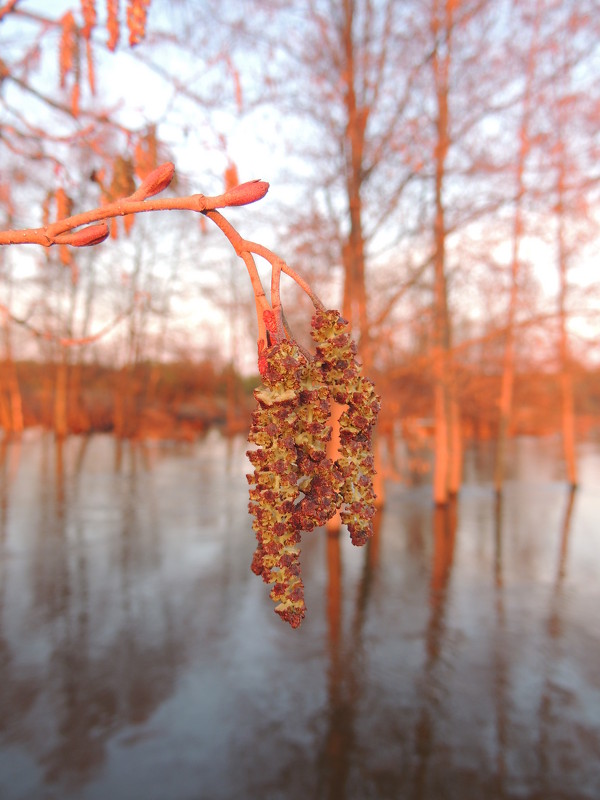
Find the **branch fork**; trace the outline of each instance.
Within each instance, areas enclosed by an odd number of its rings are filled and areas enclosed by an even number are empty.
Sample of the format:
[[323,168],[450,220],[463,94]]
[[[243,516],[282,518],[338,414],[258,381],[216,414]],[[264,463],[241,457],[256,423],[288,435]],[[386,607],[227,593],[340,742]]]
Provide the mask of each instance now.
[[[247,205],[263,198],[269,190],[269,184],[261,180],[254,180],[240,184],[217,196],[194,194],[186,197],[156,198],[170,185],[175,173],[173,162],[165,162],[152,171],[132,194],[83,213],[75,214],[39,228],[17,229],[0,232],[0,245],[35,244],[45,247],[64,245],[75,247],[95,246],[103,242],[109,235],[108,219],[161,210],[188,210],[206,215],[219,227],[246,266],[254,291],[258,325],[259,350],[268,344],[286,338],[279,288],[281,272],[287,274],[308,294],[317,309],[324,309],[323,305],[306,282],[291,268],[268,248],[243,238],[234,227],[217,209]],[[271,303],[267,298],[256,268],[255,254],[265,259],[272,265]],[[268,332],[265,322],[266,311],[272,313],[276,322],[274,330]]]

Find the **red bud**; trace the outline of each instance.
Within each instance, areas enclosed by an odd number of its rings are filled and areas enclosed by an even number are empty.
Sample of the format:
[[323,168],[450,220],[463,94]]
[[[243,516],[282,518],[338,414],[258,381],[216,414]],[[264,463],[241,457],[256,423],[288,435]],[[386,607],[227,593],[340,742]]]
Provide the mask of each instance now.
[[132,198],[143,200],[158,194],[168,187],[174,177],[175,167],[172,162],[165,162],[157,167],[151,172],[146,177],[132,196]]
[[98,224],[88,226],[73,233],[60,234],[54,237],[54,243],[79,247],[96,245],[104,241],[109,236],[109,230],[106,221]]
[[239,185],[224,193],[221,198],[220,206],[240,206],[255,202],[263,198],[269,190],[269,183],[261,180],[253,180]]

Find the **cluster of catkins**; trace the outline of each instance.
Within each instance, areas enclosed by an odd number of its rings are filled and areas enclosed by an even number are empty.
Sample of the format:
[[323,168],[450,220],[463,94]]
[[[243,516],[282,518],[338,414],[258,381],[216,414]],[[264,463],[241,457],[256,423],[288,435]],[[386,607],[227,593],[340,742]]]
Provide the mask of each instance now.
[[[372,533],[375,496],[372,484],[374,466],[371,448],[371,435],[379,408],[379,399],[371,382],[362,376],[348,324],[337,311],[323,310],[313,316],[311,333],[316,345],[315,357],[307,357],[293,341],[284,340],[265,349],[261,354],[261,372],[264,385],[254,392],[259,405],[253,416],[249,439],[258,448],[247,453],[255,472],[247,477],[251,484],[249,509],[254,517],[253,525],[258,543],[252,562],[252,571],[272,586],[271,597],[277,604],[275,611],[295,629],[305,616],[304,590],[300,569],[300,533],[324,524],[339,510],[355,545],[363,545]],[[334,461],[327,456],[327,444],[331,437],[330,410],[332,400],[346,407],[339,420],[340,440],[338,458]]]

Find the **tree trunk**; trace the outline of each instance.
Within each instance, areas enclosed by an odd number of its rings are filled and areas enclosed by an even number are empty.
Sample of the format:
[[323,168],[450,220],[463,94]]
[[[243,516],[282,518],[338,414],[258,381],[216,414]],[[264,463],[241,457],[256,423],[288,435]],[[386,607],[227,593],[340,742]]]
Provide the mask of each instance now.
[[520,247],[523,234],[523,200],[525,192],[524,174],[527,155],[530,149],[529,128],[538,32],[540,13],[539,2],[536,2],[534,24],[527,62],[526,82],[523,103],[523,110],[519,132],[519,148],[516,167],[516,185],[515,208],[513,223],[511,265],[511,283],[507,321],[499,406],[498,435],[494,474],[495,488],[497,492],[501,490],[504,478],[506,451],[506,442],[512,413],[515,366],[515,343],[514,328],[518,299],[518,283],[520,275]]
[[69,377],[68,398],[68,412],[69,428],[72,432],[81,433],[89,431],[90,424],[88,415],[84,407],[82,393],[82,364],[79,359],[75,364],[71,365]]
[[455,397],[451,395],[449,412],[450,416],[450,438],[449,445],[450,456],[448,489],[451,496],[457,495],[462,484],[463,466],[462,422],[461,420],[460,407]]
[[361,358],[366,371],[370,371],[372,359],[369,344],[369,330],[365,270],[365,241],[362,218],[363,212],[361,193],[363,179],[365,135],[368,109],[360,107],[357,98],[354,30],[354,5],[352,0],[343,0],[343,13],[342,40],[345,62],[343,73],[345,79],[344,96],[346,116],[346,125],[344,146],[345,154],[345,182],[348,206],[349,224],[349,235],[343,247],[344,279],[343,314],[353,326],[358,335]]
[[576,455],[575,417],[574,408],[572,370],[567,324],[568,264],[569,259],[566,235],[566,188],[569,177],[569,169],[566,150],[566,131],[569,120],[566,116],[566,112],[559,104],[559,113],[557,131],[558,140],[556,150],[557,157],[556,208],[557,223],[556,240],[559,275],[559,294],[558,298],[559,330],[558,351],[561,375],[560,382],[563,447],[568,481],[571,487],[576,487],[578,482]]
[[24,424],[21,393],[15,364],[13,359],[9,325],[6,315],[4,315],[4,360],[0,367],[0,419],[6,432],[19,435],[24,430]]
[[68,390],[68,375],[69,373],[66,353],[64,353],[56,368],[54,391],[54,430],[56,439],[62,439],[66,437],[68,432],[68,423],[67,414],[68,404],[67,400]]
[[436,505],[445,505],[448,499],[449,434],[448,424],[447,401],[445,379],[444,353],[441,348],[436,347],[433,354],[434,393],[434,461],[433,484],[433,497]]
[[11,359],[7,364],[7,380],[10,399],[10,403],[12,426],[12,432],[15,434],[21,434],[24,429],[24,423],[22,399],[18,378],[14,361]]
[[446,1],[444,26],[442,27],[438,14],[440,4],[436,3],[432,20],[432,31],[435,43],[432,61],[436,91],[437,107],[435,161],[435,214],[433,231],[434,261],[434,285],[432,351],[434,390],[434,419],[435,433],[434,437],[435,455],[433,482],[434,501],[438,506],[448,503],[450,476],[449,472],[453,457],[451,451],[456,438],[453,428],[453,417],[450,410],[450,338],[445,265],[446,247],[445,213],[443,194],[447,153],[449,148],[449,113],[448,102],[450,54],[451,5]]
[[0,372],[0,428],[1,426],[8,436],[12,431],[12,422],[7,393],[5,390],[4,376]]
[[[563,447],[568,483],[572,487],[576,487],[578,480],[576,453],[575,417],[573,391],[573,382],[567,326],[567,318],[566,303],[568,287],[567,280],[567,258],[564,240],[563,220],[561,215],[558,226],[558,241],[560,280],[559,299],[559,319],[560,323],[559,340],[561,407]],[[562,210],[562,200],[559,200],[558,209],[559,215]]]

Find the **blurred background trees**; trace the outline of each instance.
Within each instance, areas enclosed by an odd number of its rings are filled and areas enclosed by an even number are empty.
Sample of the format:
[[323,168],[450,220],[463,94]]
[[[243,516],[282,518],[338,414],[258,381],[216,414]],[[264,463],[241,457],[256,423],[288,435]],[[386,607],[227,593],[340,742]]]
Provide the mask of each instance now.
[[[0,220],[3,227],[35,226],[73,206],[78,211],[125,192],[166,156],[175,160],[182,187],[209,193],[232,181],[261,177],[273,185],[267,201],[253,211],[251,236],[278,251],[352,322],[365,366],[384,397],[379,443],[393,472],[395,434],[404,429],[406,443],[429,442],[434,451],[432,482],[435,502],[444,504],[460,487],[464,435],[498,436],[495,483],[500,490],[506,473],[504,441],[511,433],[563,431],[568,482],[576,484],[575,439],[584,417],[598,414],[598,285],[593,266],[598,254],[600,20],[593,0],[432,0],[397,3],[392,0],[248,0],[244,3],[140,2],[118,3],[17,1],[0,7]],[[95,427],[99,404],[107,408],[104,425],[127,437],[169,427],[157,398],[169,396],[171,364],[210,363],[223,375],[230,427],[241,373],[251,373],[254,348],[249,290],[231,274],[230,256],[206,231],[171,212],[168,219],[137,220],[130,230],[118,225],[115,240],[89,252],[2,252],[0,265],[3,317],[0,419],[5,430],[18,431],[35,414],[19,394],[25,383],[24,360],[46,362],[37,417],[61,434]],[[90,367],[113,368],[111,394],[90,385]],[[301,336],[309,309],[299,296],[291,326]],[[188,398],[177,407],[189,420],[203,403]],[[91,340],[90,344],[65,348],[57,340]]]

